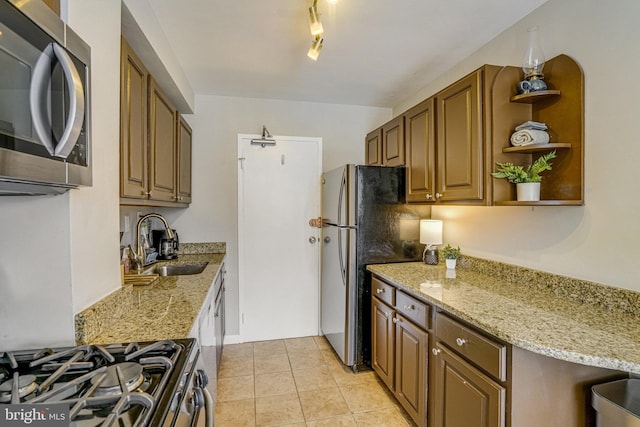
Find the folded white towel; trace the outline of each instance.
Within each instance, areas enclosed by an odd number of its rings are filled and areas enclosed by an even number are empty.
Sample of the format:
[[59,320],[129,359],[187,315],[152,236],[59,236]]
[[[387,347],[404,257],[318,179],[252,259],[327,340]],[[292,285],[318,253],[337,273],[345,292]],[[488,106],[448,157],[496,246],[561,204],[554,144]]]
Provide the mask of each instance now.
[[527,129],[523,129],[513,133],[510,139],[513,146],[523,146],[535,144],[545,144],[549,142],[549,136],[547,132],[540,130]]
[[545,123],[533,121],[528,121],[521,124],[514,129],[517,131],[527,129],[543,130],[547,130],[547,126]]

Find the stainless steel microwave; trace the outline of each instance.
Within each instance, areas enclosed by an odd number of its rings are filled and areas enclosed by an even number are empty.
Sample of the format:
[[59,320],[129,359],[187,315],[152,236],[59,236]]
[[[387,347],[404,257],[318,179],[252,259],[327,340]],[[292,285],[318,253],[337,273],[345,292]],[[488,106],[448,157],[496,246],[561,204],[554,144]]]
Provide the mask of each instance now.
[[26,0],[0,0],[0,195],[45,194],[62,193],[73,187],[92,185],[92,178],[90,123],[90,47],[41,1]]

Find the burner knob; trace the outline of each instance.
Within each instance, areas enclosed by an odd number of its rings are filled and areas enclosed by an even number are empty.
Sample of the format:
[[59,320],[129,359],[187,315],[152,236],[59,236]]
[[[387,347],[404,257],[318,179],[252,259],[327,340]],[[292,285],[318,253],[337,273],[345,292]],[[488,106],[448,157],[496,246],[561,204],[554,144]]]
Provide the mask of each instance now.
[[198,369],[195,373],[195,382],[198,388],[204,388],[207,386],[209,382],[207,374],[202,369]]
[[201,388],[194,388],[193,391],[191,398],[191,403],[193,407],[197,409],[201,408],[204,404],[205,400],[204,399],[204,394]]

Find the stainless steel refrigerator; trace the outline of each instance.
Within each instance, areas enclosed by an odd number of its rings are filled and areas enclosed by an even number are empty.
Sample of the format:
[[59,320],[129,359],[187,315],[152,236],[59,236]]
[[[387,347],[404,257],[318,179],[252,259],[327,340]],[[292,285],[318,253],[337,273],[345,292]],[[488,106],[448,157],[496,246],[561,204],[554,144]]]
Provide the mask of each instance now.
[[397,167],[346,165],[337,169],[324,173],[322,181],[322,219],[321,330],[345,365],[350,366],[357,372],[365,365],[370,365],[370,335],[371,313],[370,276],[366,271],[366,264],[415,261],[421,259],[423,246],[419,244],[419,219],[430,217],[430,206],[405,204],[405,167]]

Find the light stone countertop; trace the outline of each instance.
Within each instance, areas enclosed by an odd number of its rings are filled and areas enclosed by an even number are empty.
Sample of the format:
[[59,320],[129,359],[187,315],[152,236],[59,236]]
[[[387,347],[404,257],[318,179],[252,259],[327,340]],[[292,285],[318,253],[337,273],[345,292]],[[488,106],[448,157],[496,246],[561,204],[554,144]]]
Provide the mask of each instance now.
[[188,336],[210,290],[214,279],[220,270],[225,256],[223,253],[201,253],[199,254],[180,254],[178,260],[160,262],[164,264],[175,264],[205,261],[209,262],[201,274],[160,277],[151,285],[143,286],[127,285],[80,313],[76,317],[76,344],[102,344],[151,341],[184,338]]
[[[636,373],[640,373],[640,318],[637,313],[629,313],[589,301],[585,302],[579,299],[597,299],[592,295],[578,296],[581,290],[575,288],[563,291],[573,296],[557,295],[558,282],[548,286],[528,281],[516,282],[466,269],[446,270],[443,265],[429,266],[422,262],[370,265],[366,268],[378,276],[424,301],[432,304],[482,330],[512,345],[543,355],[575,363]],[[585,293],[596,293],[604,291],[584,286]],[[629,290],[627,299],[637,298],[637,294]],[[614,293],[626,292],[611,287]]]

